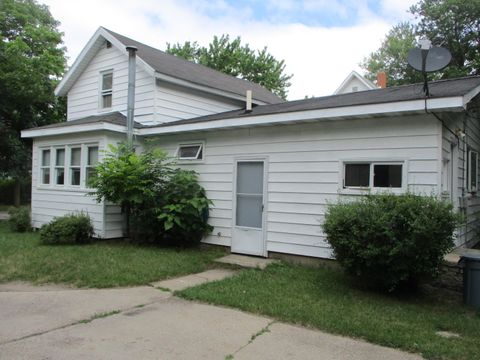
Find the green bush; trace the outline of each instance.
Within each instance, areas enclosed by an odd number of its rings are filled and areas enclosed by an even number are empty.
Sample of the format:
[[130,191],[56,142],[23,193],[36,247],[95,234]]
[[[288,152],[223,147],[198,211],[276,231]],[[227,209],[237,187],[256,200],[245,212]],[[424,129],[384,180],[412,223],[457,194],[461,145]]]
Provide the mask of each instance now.
[[20,232],[26,232],[31,230],[31,222],[30,209],[26,207],[12,207],[8,210],[9,218],[8,222],[10,226],[13,231]]
[[437,276],[444,256],[454,246],[453,233],[459,222],[459,217],[453,211],[451,205],[435,198],[407,194],[401,195],[384,194],[380,195],[368,195],[354,202],[333,204],[328,206],[323,228],[334,251],[336,258],[349,274],[365,285],[390,291],[398,289],[408,289],[422,281],[429,281]]
[[189,246],[197,244],[201,241],[202,237],[212,231],[212,227],[207,223],[210,203],[212,202],[206,197],[205,190],[199,185],[196,172],[179,169],[174,169],[169,177],[157,191],[155,198],[147,200],[140,206],[136,208],[132,215],[132,231],[133,239],[140,242],[154,242],[177,246]]
[[82,213],[77,214],[72,214],[56,218],[49,223],[43,226],[40,231],[40,240],[42,244],[54,245],[59,244],[82,244],[90,242],[94,234],[94,230],[89,216]]
[[199,184],[197,178],[197,174],[193,171],[177,169],[166,184],[163,190],[163,198],[164,204],[158,211],[158,218],[164,223],[164,238],[168,243],[183,246],[187,245],[198,244],[204,236],[210,233],[214,228],[208,224],[209,208],[211,202],[206,196],[205,190]]

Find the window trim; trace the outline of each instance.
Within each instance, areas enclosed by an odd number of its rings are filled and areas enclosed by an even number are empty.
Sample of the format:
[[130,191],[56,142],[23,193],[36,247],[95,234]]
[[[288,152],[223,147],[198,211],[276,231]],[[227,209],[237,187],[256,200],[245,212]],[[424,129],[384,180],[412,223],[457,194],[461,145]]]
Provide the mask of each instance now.
[[[69,147],[68,156],[69,160],[68,165],[68,186],[75,187],[73,188],[78,188],[82,186],[82,168],[83,150],[82,152],[83,147],[81,143],[80,145],[70,145]],[[72,165],[72,150],[74,150],[75,149],[79,149],[80,151],[80,164],[78,165]],[[74,169],[79,169],[80,171],[80,175],[79,184],[77,185],[72,183],[73,178],[72,173],[73,168]]]
[[[175,156],[180,163],[196,163],[203,162],[205,158],[205,142],[203,141],[193,141],[191,142],[179,143],[175,152]],[[180,151],[182,147],[189,147],[191,146],[199,146],[199,148],[195,157],[180,157]],[[202,156],[201,158],[198,158],[201,152]]]
[[[472,193],[476,193],[478,190],[478,152],[470,148],[468,149],[467,168],[467,186],[468,192]],[[472,155],[475,154],[475,159],[476,165],[475,163],[476,173],[475,186],[472,186],[472,174]]]
[[[387,159],[365,158],[360,159],[347,159],[341,160],[339,165],[340,169],[339,174],[339,188],[338,192],[342,194],[356,195],[360,195],[371,192],[375,193],[388,191],[394,193],[404,193],[408,187],[407,180],[407,176],[408,160],[404,159]],[[376,165],[402,165],[401,187],[373,187],[374,179],[373,166]],[[355,186],[345,186],[345,166],[348,164],[370,164],[369,173],[369,186],[365,187]]]
[[[38,150],[40,150],[39,169],[39,185],[46,186],[50,186],[52,182],[52,148],[50,147],[42,147]],[[50,160],[49,161],[49,165],[43,165],[43,155],[44,151],[49,151],[49,156]],[[48,168],[49,174],[49,180],[48,184],[43,182],[44,176],[44,170],[47,170]]]
[[[108,111],[112,109],[113,105],[113,86],[114,84],[113,69],[108,69],[106,70],[100,71],[99,76],[99,110],[102,111]],[[103,81],[104,75],[108,75],[109,74],[113,75],[112,76],[112,84],[110,89],[103,90]],[[111,106],[109,107],[104,107],[103,104],[104,96],[108,95],[112,96],[111,97]]]
[[[54,159],[55,160],[53,166],[54,181],[53,185],[56,186],[63,187],[66,185],[67,175],[66,167],[67,163],[67,151],[66,146],[54,146],[53,149],[55,154]],[[64,162],[63,166],[58,166],[57,164],[57,160],[58,150],[64,150]],[[63,184],[58,184],[57,181],[57,171],[63,168],[64,174]]]

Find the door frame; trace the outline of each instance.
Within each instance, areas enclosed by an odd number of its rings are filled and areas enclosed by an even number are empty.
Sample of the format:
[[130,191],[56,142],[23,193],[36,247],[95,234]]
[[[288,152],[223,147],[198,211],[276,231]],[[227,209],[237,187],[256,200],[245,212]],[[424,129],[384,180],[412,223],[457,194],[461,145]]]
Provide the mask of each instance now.
[[256,256],[268,257],[267,246],[267,223],[268,201],[268,169],[269,159],[267,155],[259,155],[255,156],[251,156],[240,156],[234,157],[233,181],[232,204],[232,235],[230,248],[232,249],[235,233],[235,228],[254,229],[249,227],[237,226],[236,223],[237,197],[237,176],[238,162],[263,162],[263,201],[262,224],[262,241],[263,239],[262,253]]

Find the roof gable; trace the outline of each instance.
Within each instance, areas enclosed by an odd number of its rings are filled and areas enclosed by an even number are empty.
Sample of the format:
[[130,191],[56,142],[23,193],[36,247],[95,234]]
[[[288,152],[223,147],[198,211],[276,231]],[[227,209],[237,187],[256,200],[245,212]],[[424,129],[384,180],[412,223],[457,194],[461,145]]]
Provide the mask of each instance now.
[[336,90],[335,89],[334,95],[341,94],[343,91],[351,81],[355,79],[359,81],[361,83],[368,89],[377,89],[378,87],[370,81],[356,72],[357,71],[352,71]]
[[196,88],[202,87],[205,91],[215,91],[226,97],[239,99],[243,99],[247,90],[252,90],[254,102],[258,104],[270,104],[284,102],[279,97],[260,85],[225,74],[207,67],[169,54],[104,28],[100,27],[95,33],[84,48],[70,69],[56,88],[55,94],[59,96],[65,96],[96,54],[107,40],[128,57],[126,46],[137,46],[137,61],[147,72],[153,76],[162,74],[168,76],[161,79],[168,81],[177,79],[182,82],[182,86],[190,86]]

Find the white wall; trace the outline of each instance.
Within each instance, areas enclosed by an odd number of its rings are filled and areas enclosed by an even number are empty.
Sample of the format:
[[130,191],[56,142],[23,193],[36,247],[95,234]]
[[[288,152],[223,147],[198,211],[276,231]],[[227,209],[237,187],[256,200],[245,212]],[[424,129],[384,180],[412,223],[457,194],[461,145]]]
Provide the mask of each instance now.
[[[104,47],[100,49],[85,70],[77,80],[68,93],[67,120],[73,120],[93,115],[98,115],[106,112],[119,111],[126,113],[127,105],[128,73],[128,56],[113,46],[109,48]],[[135,97],[135,113],[136,121],[143,122],[153,121],[155,89],[154,78],[141,68],[137,62]],[[100,108],[100,72],[110,69],[113,69],[113,87],[112,108],[107,110]]]
[[155,121],[161,123],[191,118],[238,109],[244,106],[242,102],[221,97],[167,83],[158,79],[156,82],[156,97],[155,104],[156,110]]
[[267,249],[271,251],[321,257],[331,257],[331,251],[320,226],[324,216],[327,203],[348,196],[342,188],[342,160],[369,159],[378,160],[405,159],[407,190],[430,195],[438,192],[439,166],[438,155],[441,139],[441,132],[436,120],[421,116],[413,117],[387,118],[335,121],[330,121],[312,124],[266,127],[159,137],[159,146],[174,154],[178,142],[205,140],[204,163],[183,165],[200,173],[200,180],[214,204],[209,220],[214,229],[211,235],[205,239],[206,243],[230,246],[232,229],[233,178],[234,160],[236,156],[268,156],[268,188],[266,201]]
[[32,161],[32,226],[38,228],[55,218],[68,214],[82,211],[91,217],[97,237],[105,237],[104,218],[104,203],[97,203],[94,197],[87,195],[90,190],[87,189],[83,186],[76,187],[68,185],[67,179],[65,179],[65,185],[54,185],[54,172],[50,174],[51,180],[49,185],[44,185],[40,184],[40,176],[39,159],[41,149],[52,146],[56,147],[86,144],[98,144],[100,157],[105,146],[105,137],[101,134],[95,134],[97,135],[69,136],[35,140],[33,144]]

